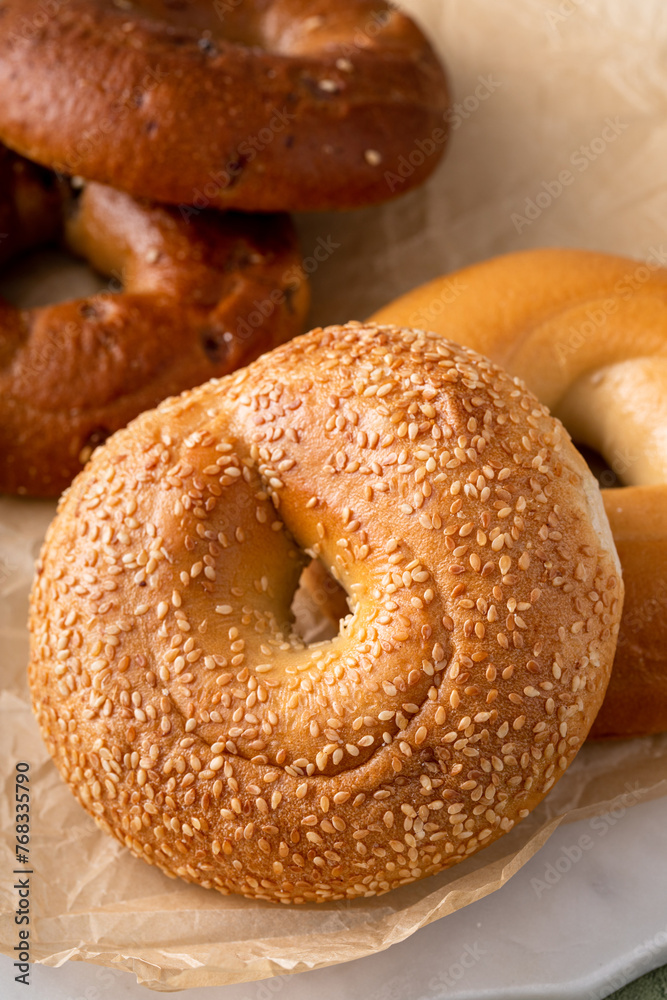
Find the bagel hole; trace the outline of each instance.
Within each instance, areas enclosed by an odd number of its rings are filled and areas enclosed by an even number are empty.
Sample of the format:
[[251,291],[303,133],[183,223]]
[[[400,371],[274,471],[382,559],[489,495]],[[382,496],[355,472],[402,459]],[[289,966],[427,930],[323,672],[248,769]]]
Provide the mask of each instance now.
[[313,559],[302,572],[297,589],[292,600],[291,610],[294,617],[294,630],[305,643],[312,644],[333,639],[338,635],[342,621],[351,613],[345,589],[333,578],[324,565],[318,559]]
[[230,345],[233,340],[233,336],[230,332],[208,326],[200,330],[200,340],[203,351],[210,362],[214,365],[218,365],[225,361],[229,353]]
[[38,308],[74,299],[88,297],[102,292],[113,293],[120,290],[120,282],[115,279],[105,279],[84,262],[65,251],[54,249],[42,249],[25,253],[4,267],[0,276],[0,295],[14,306],[22,308]]
[[618,475],[609,465],[603,455],[586,445],[575,441],[575,444],[601,488],[617,488],[625,486]]
[[97,447],[105,442],[112,432],[109,428],[102,426],[98,426],[89,432],[79,452],[78,458],[82,465],[88,462],[92,454]]

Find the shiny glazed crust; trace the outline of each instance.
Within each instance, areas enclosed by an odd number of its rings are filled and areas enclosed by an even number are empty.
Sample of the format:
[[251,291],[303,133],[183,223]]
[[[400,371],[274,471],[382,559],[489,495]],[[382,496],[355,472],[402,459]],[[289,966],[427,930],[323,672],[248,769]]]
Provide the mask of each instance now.
[[[194,389],[144,414],[102,446],[66,494],[45,543],[32,596],[30,681],[37,719],[56,764],[83,806],[138,856],[172,874],[220,891],[285,902],[317,901],[378,894],[456,863],[508,831],[540,801],[576,755],[602,700],[610,672],[623,600],[618,563],[596,483],[559,422],[519,383],[475,353],[413,330],[352,324],[313,331],[273,351],[239,373]],[[290,605],[303,565],[311,556],[319,557],[348,592],[352,613],[333,642],[307,647],[292,628]]]
[[655,255],[646,262],[586,251],[550,249],[505,255],[446,276],[412,291],[379,311],[374,320],[422,326],[479,351],[521,378],[564,423],[576,440],[600,452],[626,488],[603,488],[602,495],[623,569],[626,597],[614,668],[607,695],[590,734],[596,737],[627,737],[667,731],[667,437],[667,270]]
[[97,183],[86,186],[77,199],[43,170],[0,149],[0,175],[4,170],[5,186],[0,188],[0,225],[5,217],[9,239],[0,245],[6,259],[32,246],[56,240],[61,230],[67,247],[110,277],[120,294],[102,293],[83,299],[21,311],[0,298],[0,491],[45,496],[58,495],[78,473],[96,445],[140,413],[170,395],[231,371],[301,331],[308,304],[308,290],[292,225],[287,215],[253,216],[207,211],[188,221],[177,210],[139,201]]
[[[179,6],[159,0],[74,0],[46,5],[40,0],[5,0],[0,37],[0,139],[20,153],[47,166],[162,202],[257,211],[280,211],[345,208],[383,201],[421,183],[437,165],[446,142],[448,95],[444,71],[429,43],[414,23],[383,0],[261,0],[213,4],[207,0],[188,0]],[[400,184],[389,185],[384,173],[397,171],[412,154]]]

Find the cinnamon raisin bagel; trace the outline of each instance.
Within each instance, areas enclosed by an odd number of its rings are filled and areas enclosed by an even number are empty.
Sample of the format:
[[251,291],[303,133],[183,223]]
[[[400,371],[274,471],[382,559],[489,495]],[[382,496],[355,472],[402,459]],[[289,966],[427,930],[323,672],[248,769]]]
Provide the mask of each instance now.
[[[474,352],[416,330],[351,324],[312,332],[265,355],[244,371],[190,391],[143,415],[100,447],[63,499],[44,546],[31,601],[31,691],[40,728],[57,765],[82,805],[137,856],[193,883],[268,900],[299,902],[371,896],[450,866],[498,838],[539,802],[574,758],[602,701],[613,657],[623,597],[619,566],[596,482],[560,424],[519,382]],[[318,556],[345,587],[354,611],[335,640],[307,647],[293,629],[290,605],[307,554]]]
[[441,64],[418,26],[384,0],[248,0],[219,4],[195,0],[172,3],[162,0],[74,0],[46,5],[41,0],[3,0],[0,39],[0,140],[23,155],[60,171],[108,184],[137,196],[186,205],[263,211],[344,208],[382,201],[393,196],[384,173],[398,169],[402,157],[419,152],[418,142],[435,136],[432,154],[411,157],[412,172],[401,190],[420,184],[438,163],[446,140],[447,85]]
[[623,568],[626,597],[614,669],[607,696],[591,734],[600,737],[641,735],[667,730],[667,316],[667,271],[655,257],[646,262],[586,251],[549,249],[517,253],[490,260],[431,282],[378,311],[375,320],[422,326],[478,350],[520,377],[564,422],[577,441],[602,454],[609,467],[601,482],[620,481],[626,488],[603,488],[603,498]]
[[113,275],[122,294],[103,294],[34,309],[18,309],[0,298],[0,491],[47,496],[59,494],[71,481],[99,442],[141,412],[176,392],[228,372],[301,331],[309,296],[298,266],[300,259],[295,235],[288,216],[261,216],[208,212],[186,223],[176,210],[137,202],[127,195],[97,184],[88,185],[74,201],[68,188],[63,199],[35,166],[0,153],[0,167],[7,183],[0,191],[0,218],[7,218],[8,240],[0,245],[6,256],[55,238],[61,230],[66,246],[104,274]]

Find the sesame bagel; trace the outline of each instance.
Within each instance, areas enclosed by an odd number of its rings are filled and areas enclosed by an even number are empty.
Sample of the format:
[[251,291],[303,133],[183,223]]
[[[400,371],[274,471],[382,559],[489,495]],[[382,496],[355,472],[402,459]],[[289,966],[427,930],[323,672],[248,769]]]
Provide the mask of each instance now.
[[[611,666],[623,598],[617,559],[596,483],[559,422],[518,382],[477,354],[435,336],[404,329],[351,324],[313,332],[273,351],[239,373],[194,389],[144,414],[100,448],[63,499],[45,542],[31,599],[31,690],[39,727],[59,769],[82,805],[133,853],[169,873],[220,891],[280,902],[318,901],[376,895],[460,861],[512,828],[548,792],[575,756],[602,701]],[[352,612],[333,641],[308,647],[293,629],[290,605],[303,565],[313,556],[321,559],[350,595]]]
[[277,211],[347,208],[390,199],[393,189],[385,177],[413,153],[403,191],[422,182],[437,165],[446,141],[447,84],[442,66],[423,34],[413,22],[384,0],[239,0],[216,4],[199,0],[69,0],[45,5],[42,0],[3,0],[0,39],[0,140],[20,153],[47,166],[116,187],[134,195],[187,206]]
[[379,311],[374,318],[379,322],[398,322],[428,328],[479,351],[524,380],[530,389],[561,418],[576,440],[601,454],[609,467],[601,475],[601,483],[623,485],[601,491],[621,562],[626,593],[623,617],[611,684],[591,735],[598,737],[627,737],[667,731],[667,320],[667,270],[657,255],[645,262],[587,251],[547,249],[517,253],[489,260],[422,286]]
[[0,246],[7,259],[30,247],[62,237],[67,248],[113,279],[120,294],[105,293],[40,308],[18,309],[0,298],[0,491],[47,496],[58,495],[73,479],[97,443],[163,398],[232,370],[302,330],[308,296],[295,235],[288,216],[252,216],[207,212],[188,223],[173,209],[138,202],[126,195],[95,183],[85,187],[76,200],[66,185],[57,186],[41,169],[0,151],[0,167],[8,184],[0,190],[0,222],[4,211],[9,239]]

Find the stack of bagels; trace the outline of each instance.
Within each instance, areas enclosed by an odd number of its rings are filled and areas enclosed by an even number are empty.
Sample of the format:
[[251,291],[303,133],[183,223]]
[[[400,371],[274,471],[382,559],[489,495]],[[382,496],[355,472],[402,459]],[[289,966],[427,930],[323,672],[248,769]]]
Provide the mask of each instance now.
[[[24,311],[0,301],[0,491],[58,496],[105,437],[167,396],[228,372],[302,331],[309,293],[288,211],[358,207],[392,197],[384,173],[412,150],[413,139],[443,125],[448,100],[444,71],[422,31],[385,0],[287,0],[219,4],[190,0],[175,5],[164,0],[9,0],[2,5],[0,63],[0,262],[56,239],[111,279],[121,292]],[[420,183],[437,164],[443,144],[411,173],[409,186]]]
[[[641,510],[661,508],[664,456],[631,394],[638,386],[662,407],[649,370],[617,335],[606,356],[594,347],[597,335],[564,336],[596,296],[615,293],[620,302],[606,311],[643,325],[661,362],[664,343],[651,321],[664,315],[664,277],[652,275],[627,315],[619,283],[625,263],[588,255],[529,255],[483,265],[392,304],[371,320],[299,333],[308,297],[288,216],[257,213],[356,207],[391,197],[385,173],[446,118],[447,90],[443,70],[421,31],[390,4],[370,0],[270,0],[212,5],[197,1],[68,0],[47,10],[36,0],[5,0],[0,52],[2,211],[12,238],[1,250],[7,257],[64,233],[65,244],[106,274],[121,273],[124,291],[25,313],[2,305],[2,488],[47,495],[70,483],[45,541],[32,594],[30,684],[36,717],[57,767],[84,808],[137,856],[169,874],[221,892],[281,903],[333,901],[380,894],[465,860],[509,831],[537,805],[569,766],[595,723],[599,735],[621,735],[658,729],[657,713],[639,707],[633,657],[617,657],[611,701],[603,707],[618,641],[625,587],[609,519],[616,531],[635,615],[641,612],[642,564],[629,553]],[[648,443],[629,478],[640,494],[606,496],[549,404],[595,449],[641,432]],[[333,577],[324,604],[341,624],[333,640],[309,645],[295,627],[292,604],[298,585],[315,590]],[[421,182],[438,160],[441,145],[410,173],[409,186]],[[609,400],[623,399],[621,423],[609,415]],[[652,646],[642,645],[646,674],[653,679]]]
[[594,252],[544,249],[506,255],[462,270],[418,288],[380,310],[373,320],[423,326],[480,351],[523,381],[564,423],[577,442],[597,454],[603,500],[623,568],[625,603],[613,673],[605,701],[590,734],[598,738],[636,736],[667,731],[667,525],[667,271],[657,260],[641,261]]

